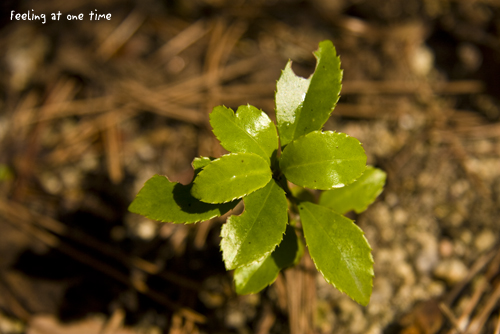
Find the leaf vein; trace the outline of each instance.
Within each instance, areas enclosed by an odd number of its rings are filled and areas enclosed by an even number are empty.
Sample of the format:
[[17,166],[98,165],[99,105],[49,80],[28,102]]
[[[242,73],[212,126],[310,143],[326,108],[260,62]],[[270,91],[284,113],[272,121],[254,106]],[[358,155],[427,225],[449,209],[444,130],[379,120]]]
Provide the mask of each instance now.
[[246,129],[236,122],[236,116],[233,112],[233,117],[223,114],[224,118],[225,117],[231,122],[238,128],[248,137],[255,143],[257,144],[257,145],[264,155],[265,156],[267,157],[266,151],[265,150],[256,139],[247,132]]
[[332,238],[328,232],[323,226],[316,218],[311,212],[310,210],[305,207],[304,207],[308,212],[312,218],[313,218],[330,240],[334,246],[338,251],[339,252],[341,257],[347,268],[354,280],[359,292],[363,293],[362,284],[355,273],[353,266],[351,266],[349,261],[346,260],[346,256],[342,253],[340,249],[336,243]]

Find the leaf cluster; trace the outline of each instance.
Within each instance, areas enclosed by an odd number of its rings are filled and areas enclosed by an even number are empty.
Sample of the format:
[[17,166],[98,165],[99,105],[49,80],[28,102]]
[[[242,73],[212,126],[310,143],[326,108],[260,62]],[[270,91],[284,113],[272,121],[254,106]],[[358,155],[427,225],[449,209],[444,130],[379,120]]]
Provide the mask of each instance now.
[[[266,113],[250,105],[240,106],[236,112],[224,106],[215,107],[210,115],[210,123],[222,146],[230,153],[217,159],[202,157],[192,161],[196,176],[189,185],[178,184],[163,176],[156,175],[146,182],[129,208],[130,211],[162,222],[183,223],[195,223],[223,215],[232,209],[243,199],[244,211],[240,216],[229,216],[221,231],[221,250],[226,269],[233,270],[236,290],[239,294],[256,293],[275,281],[280,270],[297,263],[304,252],[304,239],[315,265],[327,281],[362,305],[367,305],[372,291],[373,267],[371,249],[360,228],[343,213],[353,210],[360,214],[382,191],[386,176],[383,171],[366,165],[366,156],[360,141],[345,134],[321,130],[336,105],[340,94],[342,74],[339,58],[331,41],[322,41],[315,53],[317,60],[315,72],[307,79],[295,75],[289,60],[277,83],[276,102],[276,126]],[[324,190],[318,199],[304,188]]]

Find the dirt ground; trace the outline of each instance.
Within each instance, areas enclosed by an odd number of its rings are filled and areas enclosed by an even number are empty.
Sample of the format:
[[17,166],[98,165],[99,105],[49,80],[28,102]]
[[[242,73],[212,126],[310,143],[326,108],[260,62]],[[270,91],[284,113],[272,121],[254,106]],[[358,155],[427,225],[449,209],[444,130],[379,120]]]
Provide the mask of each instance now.
[[[371,334],[500,333],[500,0],[188,0],[8,1],[0,5],[0,333],[58,334],[189,333],[367,333]],[[218,157],[225,152],[211,133],[207,113],[220,104],[233,108],[249,103],[266,111],[273,120],[275,83],[289,58],[296,73],[307,77],[314,69],[318,41],[332,39],[341,58],[344,77],[342,96],[325,128],[346,133],[362,141],[370,164],[387,171],[388,179],[384,192],[366,212],[352,216],[365,233],[373,249],[375,277],[371,302],[363,308],[327,284],[306,255],[298,267],[285,270],[273,285],[256,295],[236,296],[230,272],[225,271],[219,249],[221,218],[193,225],[159,224],[128,212],[127,207],[146,180],[156,173],[166,175],[173,181],[188,183],[193,175],[191,161],[198,155]],[[25,13],[40,19],[21,20]],[[103,15],[90,21],[90,13]]]

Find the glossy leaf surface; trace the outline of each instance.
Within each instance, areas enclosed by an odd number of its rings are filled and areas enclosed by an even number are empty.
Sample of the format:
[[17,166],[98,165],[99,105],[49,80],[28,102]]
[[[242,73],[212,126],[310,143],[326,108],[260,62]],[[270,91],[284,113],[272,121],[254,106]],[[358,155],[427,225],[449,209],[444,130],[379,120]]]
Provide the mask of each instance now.
[[291,67],[291,62],[288,63],[277,84],[276,101],[276,115],[281,144],[284,147],[292,141],[312,131],[320,130],[329,117],[339,98],[341,87],[342,71],[340,68],[340,60],[333,45],[330,41],[324,41],[319,44],[319,49],[313,54],[317,57],[317,62],[315,71],[310,78],[306,79],[296,76]]
[[236,114],[229,108],[222,106],[215,107],[210,115],[210,121],[214,133],[226,150],[235,153],[241,152],[254,153],[260,156],[270,163],[270,159],[272,155],[278,148],[278,138],[276,128],[274,124],[270,119],[267,114],[253,106],[247,105],[243,105],[238,108]]
[[145,184],[129,207],[129,211],[136,213],[161,222],[184,223],[193,223],[210,219],[224,214],[235,207],[238,201],[218,205],[204,203],[193,197],[190,192],[192,185],[183,185],[179,183],[169,181],[165,176],[155,175],[145,183]]
[[261,259],[272,252],[281,241],[286,228],[288,218],[287,211],[287,201],[285,193],[279,185],[273,180],[264,187],[247,196],[243,199],[245,207],[244,212],[239,216],[231,216],[223,226],[221,233],[222,238],[221,243],[221,248],[225,264],[228,271],[255,261]]
[[285,268],[295,263],[303,255],[303,247],[292,226],[287,225],[286,232],[281,243],[271,254],[260,260],[244,266],[237,268],[234,273],[234,279],[237,293],[242,294],[257,293],[275,281],[278,275],[280,270]]
[[342,187],[355,181],[362,174],[366,167],[366,156],[360,142],[354,138],[342,133],[315,131],[292,142],[285,148],[280,159],[280,166],[281,170],[289,181],[299,186],[315,189],[327,190],[336,187]]
[[258,155],[251,153],[232,153],[224,156],[211,162],[195,177],[193,187],[190,193],[196,198],[207,203],[222,203],[229,202],[242,197],[254,191],[263,187],[270,181],[272,174],[268,162]]
[[373,277],[373,260],[370,253],[371,249],[361,229],[349,219],[325,207],[308,202],[301,202],[298,207],[306,241],[310,254],[317,268],[328,282],[333,285],[340,291],[345,293],[358,303],[367,306],[372,291]]
[[369,166],[368,166],[362,176],[353,183],[342,188],[333,189],[323,192],[321,195],[319,204],[329,208],[338,213],[343,214],[349,211],[353,210],[357,213],[363,212],[370,204],[374,202],[377,196],[382,192],[386,179],[386,173],[379,169]]
[[214,158],[204,157],[197,157],[193,159],[192,166],[194,170],[196,175],[205,167],[211,163],[211,161],[215,160]]

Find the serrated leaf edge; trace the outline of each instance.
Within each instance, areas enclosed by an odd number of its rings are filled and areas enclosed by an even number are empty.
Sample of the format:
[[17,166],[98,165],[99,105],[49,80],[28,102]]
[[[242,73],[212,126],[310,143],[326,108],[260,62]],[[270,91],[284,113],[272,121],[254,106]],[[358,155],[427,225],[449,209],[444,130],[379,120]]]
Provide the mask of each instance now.
[[358,209],[354,209],[355,212],[359,214],[360,213],[365,211],[377,198],[384,190],[387,179],[387,173],[386,173],[382,170],[372,166],[366,166],[368,167],[366,168],[371,167],[382,172],[384,175],[383,180],[384,178],[384,183],[380,189],[372,196],[370,196],[368,204],[359,210]]
[[[226,267],[226,270],[234,270],[240,267],[249,265],[251,264],[259,261],[270,255],[283,240],[285,232],[284,231],[281,235],[281,239],[279,241],[276,245],[274,245],[273,249],[265,253],[264,254],[264,255],[259,258],[247,263],[239,265],[235,267],[228,267],[222,248],[222,242],[221,240],[220,248],[221,254],[222,252],[223,261]],[[240,215],[237,216],[233,215],[227,219],[227,223],[222,226],[220,235],[222,239],[223,237],[222,235],[224,227],[233,216],[238,217],[240,217],[244,215],[246,211],[245,207],[243,211]],[[270,192],[267,197],[266,198],[270,197]],[[273,182],[272,178],[269,182]],[[284,192],[281,188],[280,186],[280,189]],[[263,187],[267,186],[267,184]],[[286,228],[285,226],[285,230],[286,232]],[[261,189],[263,188],[258,188]],[[244,197],[243,200],[244,202]],[[287,210],[288,212],[288,207]]]
[[[334,131],[328,131],[316,130],[303,135],[289,143],[287,146],[291,144],[296,141],[311,135],[315,133],[319,133],[324,134],[329,133],[342,135],[346,138],[352,137],[352,138],[356,139],[363,150],[363,152],[366,155],[364,148],[361,142],[356,138],[349,135],[345,133]],[[337,186],[332,187],[328,189],[325,189],[317,187],[310,187],[302,184],[298,184],[291,181],[288,181],[300,187],[309,189],[313,189],[317,190],[317,189],[326,191],[337,188],[340,188],[353,183],[359,179],[363,174],[366,169],[365,167],[365,170],[355,179],[351,182],[346,184],[343,184],[341,187]],[[341,160],[348,161],[355,161],[360,159],[343,159]],[[282,157],[284,152],[283,150]]]
[[[179,221],[175,220],[173,221],[162,219],[157,219],[152,217],[148,214],[145,214],[134,211],[131,210],[131,207],[136,198],[144,196],[140,194],[141,191],[144,187],[145,183],[156,176],[163,177],[164,177],[171,183],[175,185],[180,184],[179,182],[174,182],[169,179],[166,175],[155,174],[145,182],[134,199],[129,205],[127,209],[129,212],[140,215],[147,218],[152,220],[155,221],[163,223],[182,224],[186,225],[191,224],[193,224],[206,221],[214,218],[219,217],[227,213],[221,214],[222,215],[215,214],[209,218],[205,219],[200,219],[193,221]],[[212,203],[213,205],[222,204],[226,204],[224,203]],[[205,204],[211,204],[209,203],[201,202]],[[189,185],[185,185],[181,184],[181,185],[185,186]],[[229,202],[225,202],[227,203],[231,202],[230,200]],[[232,210],[231,208],[228,212]]]
[[[269,166],[271,163],[271,157],[267,157],[265,149],[260,144],[257,140],[253,137],[242,127],[234,121],[237,117],[237,109],[236,112],[231,108],[226,107],[225,105],[221,105],[214,108],[214,109],[218,107],[222,107],[231,111],[233,116],[230,120],[233,123],[254,142],[255,142],[262,152],[268,161]],[[267,116],[270,122],[274,127],[277,137],[276,127],[274,123],[269,117],[263,110],[253,106],[249,104],[246,105],[249,107],[253,107],[257,109]],[[217,139],[218,139],[221,145],[222,146],[226,149],[227,148],[223,145],[222,141],[219,136],[215,133],[213,124],[212,123],[212,119],[210,119],[210,123],[212,127],[212,131]],[[263,157],[262,155],[254,152],[250,152],[243,151],[239,152],[232,152],[235,153],[253,153]]]
[[[219,203],[215,202],[205,202],[201,201],[204,203],[211,204],[223,204],[231,202],[237,199],[241,199],[246,196],[266,186],[268,183],[265,184],[265,185],[252,191],[241,196],[238,196],[231,199],[227,201]],[[239,152],[235,153],[231,153],[224,155],[221,157],[211,161],[211,163],[212,163],[219,160],[224,157],[232,155],[245,154],[251,154],[257,156],[263,160],[265,160],[259,155],[254,153],[248,152]],[[204,167],[203,168],[197,176],[198,176],[203,173],[208,165]],[[193,184],[196,183],[196,177],[193,181]],[[271,179],[272,181],[272,177],[271,175]],[[194,194],[193,197],[195,197]]]
[[[294,111],[298,109],[302,110],[303,106],[302,105],[308,92],[311,79],[314,74],[313,72],[308,78],[301,77],[295,73],[292,67],[293,61],[289,59],[284,69],[281,70],[280,78],[276,82],[276,89],[274,93],[275,99],[275,108],[276,122],[277,122],[276,126],[278,130],[280,141],[283,136],[280,134],[279,121],[282,118],[278,114],[278,105],[277,101],[278,101],[277,95],[280,90],[278,88],[278,84],[283,77],[289,71],[294,77],[308,82],[307,89],[306,93],[301,97],[301,102]],[[290,141],[285,144],[281,143],[281,149],[283,150],[289,143],[293,141],[293,135],[296,133],[297,123],[293,121],[293,134]],[[285,123],[292,124],[290,122],[283,120]]]
[[[330,40],[327,40],[320,42],[317,50],[312,53],[316,59],[316,63],[314,72],[306,79],[309,80],[309,85],[304,97],[302,100],[301,109],[295,124],[298,124],[300,119],[301,119],[303,114],[302,112],[303,108],[303,104],[305,101],[309,92],[311,81],[315,74],[320,62],[321,55],[320,53],[321,45],[330,43],[332,45],[335,56],[338,60],[340,72],[339,82],[340,86],[339,92],[336,100],[330,110],[328,116],[323,123],[319,130],[321,130],[335,108],[340,98],[340,93],[342,89],[342,85],[343,71],[340,67],[340,58],[337,53],[336,49],[333,45]],[[298,126],[294,126],[292,138],[295,138],[295,134]],[[293,70],[290,65],[290,67],[293,73],[298,77]],[[297,139],[301,137],[300,135]],[[312,189],[317,189],[316,187]]]
[[[351,183],[346,185],[350,185],[354,183],[360,179],[369,168],[372,168],[381,171],[384,175],[384,185],[373,195],[375,196],[370,196],[368,199],[368,204],[367,204],[360,209],[359,210],[354,208],[353,210],[358,214],[359,214],[365,211],[369,206],[373,204],[379,195],[384,191],[385,187],[387,174],[382,170],[373,166],[369,165],[367,165],[364,172],[357,179]],[[323,207],[325,207],[341,215],[345,215],[345,212],[338,212],[327,206],[322,204],[320,204],[321,198],[321,197],[325,193],[333,189],[335,188],[333,188],[323,191],[320,196],[320,200],[317,204]],[[350,210],[346,211],[349,212]]]
[[[351,298],[358,303],[366,307],[369,301],[370,297],[369,295],[366,303],[351,296],[347,292],[340,288],[324,274],[317,264],[313,254],[309,253],[314,263],[316,268],[321,274],[326,281],[333,286],[338,290]],[[369,249],[368,253],[370,261],[372,265],[370,271],[371,276],[370,285],[373,289],[373,284],[374,272],[373,268],[374,260],[371,252],[372,248],[365,236],[364,232],[360,227],[356,225],[354,221],[349,219],[351,222],[361,233],[362,238],[364,239]],[[361,291],[360,286],[360,282],[357,280],[354,281],[358,290]],[[306,240],[306,245],[308,245],[307,240],[305,233],[304,232],[304,237]],[[335,211],[325,207],[327,209],[333,212]],[[326,231],[323,232],[328,235]],[[320,223],[316,225],[321,225]],[[354,277],[356,275],[351,275]],[[306,210],[308,209],[304,207]],[[343,253],[339,251],[341,254]],[[334,212],[337,214],[339,213]]]

